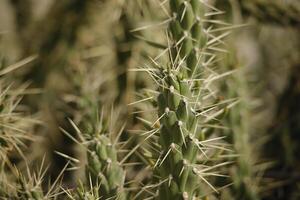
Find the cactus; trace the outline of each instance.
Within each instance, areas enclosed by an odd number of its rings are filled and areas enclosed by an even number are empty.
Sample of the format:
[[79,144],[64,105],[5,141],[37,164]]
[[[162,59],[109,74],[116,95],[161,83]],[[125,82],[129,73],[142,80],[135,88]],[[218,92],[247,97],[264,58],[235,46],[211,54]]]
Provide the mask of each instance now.
[[88,162],[86,166],[87,176],[91,178],[92,185],[100,185],[99,190],[99,195],[106,199],[110,198],[111,199],[121,199],[119,200],[125,199],[126,195],[124,191],[123,185],[125,180],[125,172],[120,164],[117,159],[117,153],[114,145],[107,136],[103,135],[99,135],[88,140],[88,150],[87,154],[88,158]]
[[[125,171],[118,160],[118,154],[116,146],[116,141],[111,140],[111,133],[108,134],[101,117],[101,120],[96,123],[94,123],[94,127],[86,126],[93,129],[89,130],[88,127],[83,134],[73,121],[70,121],[71,124],[77,132],[81,141],[77,140],[63,129],[62,130],[65,134],[85,148],[86,152],[87,161],[85,165],[85,172],[86,184],[79,183],[74,192],[70,192],[66,191],[68,195],[80,200],[81,199],[115,199],[122,200],[126,199],[127,195],[125,191],[124,185],[125,179]],[[121,134],[123,129],[122,128],[120,132]],[[66,157],[66,155],[62,155]]]
[[[205,173],[208,171],[219,166],[227,164],[226,162],[218,164],[214,161],[212,166],[204,167],[203,163],[210,163],[215,157],[217,151],[223,148],[216,145],[207,145],[211,141],[218,140],[221,147],[221,138],[216,137],[215,133],[215,129],[209,126],[219,120],[227,111],[227,106],[218,106],[221,101],[216,98],[210,98],[209,85],[212,74],[206,75],[210,71],[206,69],[214,58],[215,54],[209,53],[209,49],[216,40],[211,38],[204,22],[210,22],[205,17],[205,5],[197,0],[186,1],[180,0],[170,0],[171,19],[168,28],[170,57],[169,62],[166,66],[162,67],[154,61],[158,68],[149,70],[145,69],[155,80],[158,85],[158,94],[156,103],[158,108],[158,119],[153,123],[152,127],[158,124],[160,125],[158,131],[153,131],[153,135],[157,132],[159,138],[157,142],[160,146],[161,153],[154,165],[155,173],[159,178],[157,199],[184,199],[184,200],[201,198],[207,195],[206,187],[208,186],[215,191],[218,190],[205,178],[209,174],[220,175],[216,173]],[[217,75],[211,79],[217,79],[223,75]],[[220,39],[227,34],[218,36]],[[209,113],[206,115],[202,113]]]
[[[76,190],[76,195],[80,199],[98,199],[99,196],[101,200],[102,199],[117,199],[121,200],[126,199],[126,193],[123,187],[125,180],[125,172],[122,166],[118,161],[117,149],[116,148],[116,142],[111,141],[110,135],[106,134],[106,130],[103,125],[104,123],[102,120],[96,124],[101,124],[91,132],[88,129],[86,134],[83,134],[75,124],[71,121],[72,125],[79,135],[82,141],[76,141],[86,148],[87,162],[85,166],[87,186],[80,183]],[[91,191],[87,191],[86,188],[91,188]],[[67,132],[63,130],[64,132],[72,138]],[[70,194],[71,196],[74,194]]]
[[[15,11],[15,16],[9,15],[0,20],[0,24],[16,20],[15,24],[5,23],[4,29],[0,31],[0,49],[12,54],[0,61],[0,199],[24,200],[59,199],[91,200],[130,199],[200,200],[227,199],[257,200],[278,199],[299,199],[299,171],[297,123],[299,112],[297,101],[299,92],[299,54],[295,50],[299,41],[297,40],[299,4],[297,0],[287,2],[260,0],[238,0],[234,1],[206,0],[178,0],[144,1],[137,0],[95,1],[76,0],[56,1],[49,5],[28,0],[11,0],[11,9],[5,9],[10,4],[1,2],[0,11]],[[44,146],[52,152],[44,156],[49,168],[47,172],[31,170],[40,164],[35,149],[40,137],[35,137],[35,133],[48,136]],[[253,25],[228,40],[222,40],[235,28],[243,27],[243,21]],[[237,59],[226,63],[223,52],[234,54],[237,47]],[[25,57],[32,53],[36,54],[8,67],[1,67],[19,57]],[[224,81],[219,81],[237,71],[240,66],[245,67],[246,71]],[[105,108],[111,104],[115,106],[120,113],[111,116]],[[28,113],[41,118],[45,125],[32,125],[35,121]],[[277,72],[287,72],[288,66],[293,66],[290,78],[283,73],[276,77]],[[37,91],[38,95],[22,99],[23,94]],[[36,61],[24,69],[19,68],[34,60]],[[138,77],[128,71],[145,73]],[[59,172],[67,161],[66,171]],[[231,20],[235,25],[228,24],[222,20]],[[274,39],[269,39],[269,34],[274,31]],[[267,97],[260,97],[263,88]],[[271,82],[258,83],[263,78]],[[137,101],[130,101],[136,93]],[[279,97],[278,103],[271,99]],[[6,36],[5,27],[10,28]],[[48,26],[44,26],[45,22],[51,22]],[[10,34],[15,29],[18,33]],[[61,136],[62,129],[66,136]],[[130,107],[125,107],[128,101]]]
[[[100,121],[98,115],[98,103],[91,100],[94,98],[84,98],[87,97],[83,93],[78,100],[79,107],[82,111],[87,110],[88,112],[84,115],[82,115],[80,120],[78,123],[80,128],[72,121],[70,119],[70,122],[77,134],[80,141],[76,139],[69,133],[65,129],[60,129],[74,141],[84,147],[87,160],[85,166],[85,172],[86,184],[79,183],[74,192],[67,192],[68,196],[77,199],[115,199],[122,200],[126,199],[126,193],[123,186],[125,181],[125,171],[118,161],[117,141],[112,139],[112,129],[107,127],[108,122],[103,117],[103,112],[101,115]],[[122,133],[123,129],[121,129],[120,134]],[[76,158],[75,162],[79,162]],[[80,129],[84,130],[82,133]],[[68,156],[62,155],[67,158]],[[72,161],[72,158],[68,158]]]

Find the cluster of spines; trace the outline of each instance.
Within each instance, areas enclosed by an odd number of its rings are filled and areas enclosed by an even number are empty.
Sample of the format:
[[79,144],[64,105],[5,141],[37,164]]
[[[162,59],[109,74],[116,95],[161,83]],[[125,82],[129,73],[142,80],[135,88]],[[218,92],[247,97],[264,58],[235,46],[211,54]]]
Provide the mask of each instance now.
[[[22,162],[25,155],[24,151],[27,144],[37,137],[29,132],[37,121],[29,116],[24,115],[24,113],[17,109],[22,98],[22,93],[26,92],[26,85],[20,85],[15,89],[12,84],[8,84],[7,81],[6,75],[10,70],[9,67],[1,69],[0,74],[5,76],[0,77],[0,118],[1,122],[0,129],[0,199],[29,199],[36,200],[45,199],[46,197],[43,193],[40,177],[38,177],[34,174],[29,174],[27,178],[22,174],[12,161],[13,159]],[[26,166],[26,170],[30,172],[29,166]],[[0,68],[2,68],[1,64]]]
[[70,198],[78,200],[97,200],[101,199],[98,192],[99,188],[100,187],[92,187],[90,191],[86,190],[85,186],[81,183],[76,187],[76,191],[72,193],[67,192],[67,194]]
[[23,200],[28,199],[35,200],[46,199],[46,198],[43,193],[42,187],[41,186],[41,182],[39,182],[35,180],[31,177],[28,178],[31,180],[28,180],[22,175],[20,173],[17,182],[18,183],[17,186],[18,186],[17,191],[17,198]]

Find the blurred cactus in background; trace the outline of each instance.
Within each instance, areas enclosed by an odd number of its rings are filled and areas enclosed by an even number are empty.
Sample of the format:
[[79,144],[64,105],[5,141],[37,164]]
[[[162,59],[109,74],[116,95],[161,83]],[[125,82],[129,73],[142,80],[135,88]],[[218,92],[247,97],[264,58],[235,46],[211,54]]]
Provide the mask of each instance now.
[[0,4],[0,199],[10,200],[73,199],[79,200],[114,199],[127,200],[152,199],[212,200],[216,199],[233,200],[300,200],[300,167],[298,154],[300,145],[300,110],[298,105],[300,101],[300,2],[296,0],[227,0],[90,0],[2,0]]

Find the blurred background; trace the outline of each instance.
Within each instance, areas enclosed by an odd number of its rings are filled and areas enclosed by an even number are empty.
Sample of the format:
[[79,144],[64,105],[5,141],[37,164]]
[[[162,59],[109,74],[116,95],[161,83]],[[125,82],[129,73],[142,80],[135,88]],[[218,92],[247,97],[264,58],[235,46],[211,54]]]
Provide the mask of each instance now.
[[[14,70],[10,73],[0,74],[1,78],[9,79],[15,85],[25,85],[26,89],[21,103],[25,112],[40,121],[30,129],[38,138],[24,153],[27,159],[38,162],[44,155],[49,166],[46,177],[52,180],[58,176],[69,160],[54,152],[58,151],[70,156],[79,158],[83,155],[77,144],[61,132],[61,127],[73,136],[76,134],[68,119],[72,119],[80,127],[88,128],[94,122],[90,114],[95,108],[104,110],[113,104],[116,115],[113,120],[116,127],[120,127],[126,122],[126,131],[143,125],[135,118],[140,114],[127,104],[135,101],[137,94],[145,88],[154,87],[150,79],[144,75],[129,71],[147,63],[150,56],[158,55],[161,51],[150,42],[155,40],[155,45],[165,44],[165,34],[161,26],[152,26],[160,23],[166,17],[160,6],[161,1],[157,0],[13,0],[0,0],[0,67],[13,66]],[[254,190],[259,199],[300,199],[300,26],[300,0],[212,0],[208,2],[225,13],[216,17],[232,25],[231,33],[225,40],[226,53],[221,55],[218,61],[219,67],[225,70],[239,70],[222,85],[222,95],[241,98],[241,102],[232,109],[226,123],[230,129],[227,133],[235,150],[244,156],[239,160],[237,166],[232,166],[230,172],[236,184],[221,194],[223,199],[251,199],[243,197],[249,185],[255,182]],[[83,172],[79,170],[64,171],[63,186],[72,188]],[[141,180],[146,179],[148,170],[130,174]],[[240,174],[241,168],[251,166],[245,177]],[[135,134],[125,131],[123,140]],[[19,158],[12,158],[17,164]]]

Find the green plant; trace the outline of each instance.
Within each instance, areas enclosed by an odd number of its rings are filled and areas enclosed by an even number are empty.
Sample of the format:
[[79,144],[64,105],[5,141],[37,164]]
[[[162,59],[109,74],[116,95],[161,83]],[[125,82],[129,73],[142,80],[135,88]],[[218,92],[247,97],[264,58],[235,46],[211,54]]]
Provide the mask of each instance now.
[[[213,172],[213,170],[229,163],[222,161],[219,163],[218,158],[221,153],[228,150],[222,142],[222,131],[218,131],[218,125],[220,120],[226,113],[228,108],[232,106],[234,101],[221,100],[216,96],[217,92],[212,86],[214,81],[231,73],[218,74],[210,68],[216,55],[215,51],[220,50],[216,47],[223,42],[220,40],[229,33],[226,33],[214,36],[211,26],[215,23],[223,23],[219,21],[210,20],[206,15],[207,10],[212,8],[197,0],[186,1],[180,0],[169,0],[171,12],[167,32],[169,60],[166,64],[158,64],[158,60],[152,60],[156,68],[144,68],[157,83],[158,89],[152,94],[158,94],[157,99],[154,103],[158,108],[158,119],[152,124],[148,122],[148,127],[159,127],[151,131],[149,137],[157,135],[158,139],[152,142],[153,146],[158,146],[161,152],[154,165],[155,175],[159,178],[157,199],[185,199],[183,200],[202,198],[212,192],[207,189],[207,185],[213,190],[217,192],[217,183],[212,184],[207,180],[209,176],[223,176],[217,172]],[[150,99],[153,101],[151,96],[144,100]],[[221,132],[221,137],[219,136],[218,132]]]
[[[84,133],[80,131],[78,127],[71,121],[71,123],[79,135],[80,141],[76,140],[65,131],[63,131],[78,143],[85,147],[87,158],[87,162],[85,166],[86,174],[86,180],[87,184],[83,185],[81,182],[76,190],[76,193],[79,199],[92,198],[100,197],[102,199],[119,199],[121,200],[126,199],[126,193],[124,189],[125,176],[125,172],[118,159],[116,144],[117,137],[115,141],[112,140],[112,136],[106,127],[102,117],[99,121],[94,124],[94,125],[98,124],[100,126],[93,127],[92,131],[87,129]],[[86,191],[86,188],[91,188],[91,191]],[[96,194],[93,195],[95,196],[91,196],[91,192]],[[122,134],[123,129],[118,133]]]
[[99,194],[105,199],[109,198],[118,199],[125,199],[125,195],[123,186],[125,179],[125,172],[120,164],[117,159],[117,153],[115,148],[115,144],[112,143],[109,138],[104,135],[98,135],[97,137],[93,136],[93,139],[88,139],[89,144],[88,149],[89,149],[88,153],[88,162],[86,166],[87,173],[87,177],[91,177],[92,183],[94,185],[100,184],[99,190]]

